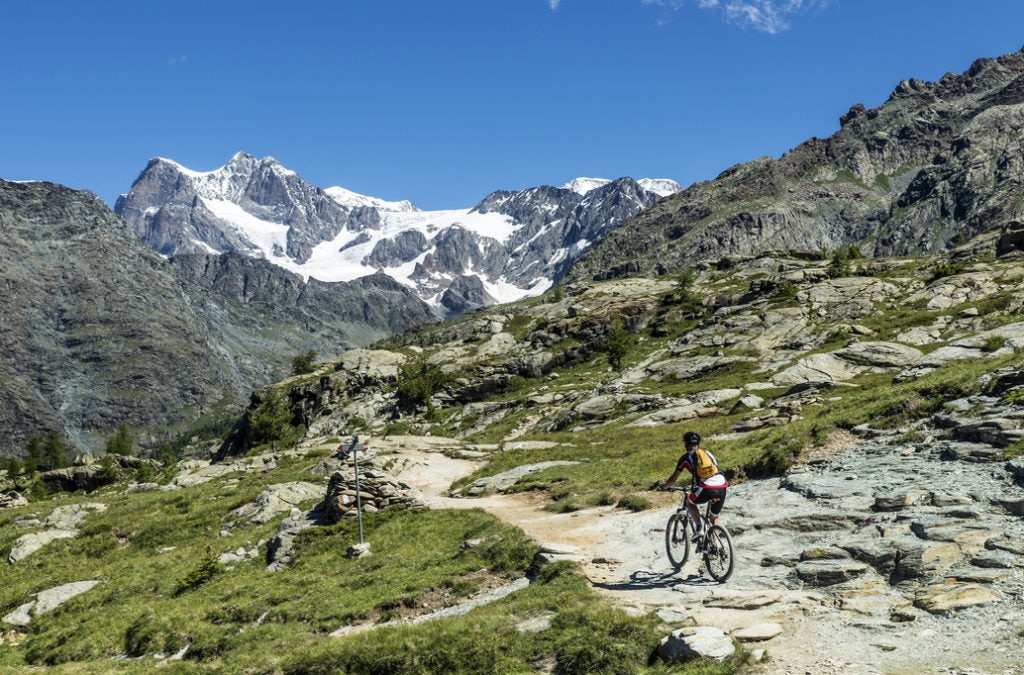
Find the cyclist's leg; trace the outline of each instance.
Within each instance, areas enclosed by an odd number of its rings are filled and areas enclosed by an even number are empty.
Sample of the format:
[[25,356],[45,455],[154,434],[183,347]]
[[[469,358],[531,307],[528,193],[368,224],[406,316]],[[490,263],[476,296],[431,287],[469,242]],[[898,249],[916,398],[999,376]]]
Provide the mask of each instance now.
[[685,500],[686,507],[693,523],[695,523],[698,531],[701,527],[701,518],[698,505],[707,500],[707,496],[702,494],[702,488],[696,487],[688,494]]
[[720,513],[724,504],[725,493],[725,489],[714,489],[712,490],[707,490],[708,496],[709,545],[710,550],[717,553],[720,543],[715,533],[721,529],[716,527],[718,523]]
[[716,525],[725,502],[727,489],[723,488],[708,490],[710,503],[709,514],[709,520],[712,525]]

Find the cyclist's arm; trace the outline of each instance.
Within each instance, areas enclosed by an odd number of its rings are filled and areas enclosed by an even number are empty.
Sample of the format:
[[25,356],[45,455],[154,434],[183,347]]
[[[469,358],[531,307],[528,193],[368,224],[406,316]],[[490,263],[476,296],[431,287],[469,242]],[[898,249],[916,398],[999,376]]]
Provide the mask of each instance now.
[[672,487],[678,479],[683,469],[677,468],[669,478],[661,486],[666,489]]

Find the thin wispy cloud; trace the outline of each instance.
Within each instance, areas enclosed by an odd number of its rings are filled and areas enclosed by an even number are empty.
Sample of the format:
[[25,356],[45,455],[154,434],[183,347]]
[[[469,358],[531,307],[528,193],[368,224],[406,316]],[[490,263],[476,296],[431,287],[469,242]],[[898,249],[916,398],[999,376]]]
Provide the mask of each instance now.
[[[700,9],[721,11],[727,22],[744,28],[748,28],[775,35],[786,30],[791,26],[791,20],[799,15],[824,9],[838,0],[694,0]],[[641,0],[642,4],[659,6],[675,10],[682,8],[687,3],[683,0]],[[556,4],[558,0],[550,0]]]
[[553,10],[557,9],[560,3],[560,0],[549,0],[549,5],[552,10]]

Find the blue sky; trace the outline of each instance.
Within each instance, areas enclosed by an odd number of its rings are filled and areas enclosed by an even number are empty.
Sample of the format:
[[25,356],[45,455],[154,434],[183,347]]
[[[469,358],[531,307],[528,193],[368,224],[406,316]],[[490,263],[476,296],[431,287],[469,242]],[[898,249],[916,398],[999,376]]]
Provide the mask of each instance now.
[[222,167],[236,151],[275,158],[318,187],[338,186],[389,200],[409,199],[424,209],[468,208],[493,190],[558,185],[578,176],[674,178],[685,186],[759,156],[778,156],[812,136],[829,137],[850,105],[880,106],[902,78],[934,81],[947,72],[964,72],[975,59],[1011,53],[1024,47],[1024,3],[1019,0],[425,0],[158,1],[4,0],[0,17],[0,179],[51,181],[96,192],[112,206],[153,156],[167,157],[200,172]]

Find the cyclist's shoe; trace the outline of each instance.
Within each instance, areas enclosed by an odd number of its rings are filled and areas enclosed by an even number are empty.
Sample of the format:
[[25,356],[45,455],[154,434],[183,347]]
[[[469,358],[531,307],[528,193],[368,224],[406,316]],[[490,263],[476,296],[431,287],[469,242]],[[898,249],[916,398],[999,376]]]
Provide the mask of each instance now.
[[691,538],[691,541],[696,542],[700,542],[703,536],[703,530],[695,530]]

